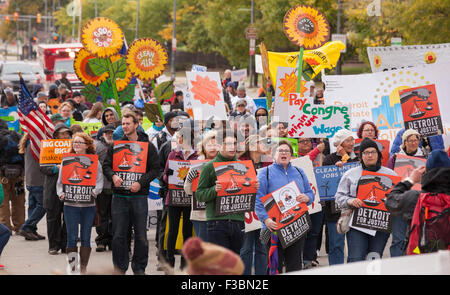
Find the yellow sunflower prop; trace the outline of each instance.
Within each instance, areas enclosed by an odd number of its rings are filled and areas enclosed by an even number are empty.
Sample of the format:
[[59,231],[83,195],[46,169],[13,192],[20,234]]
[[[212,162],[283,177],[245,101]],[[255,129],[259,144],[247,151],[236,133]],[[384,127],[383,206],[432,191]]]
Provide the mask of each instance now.
[[269,60],[267,50],[265,44],[262,42],[260,45],[260,47],[261,57],[264,74],[264,76],[266,80],[270,80],[270,79]]
[[107,18],[103,17],[99,17],[91,20],[83,27],[81,41],[85,48],[92,54],[100,58],[105,58],[117,54],[123,45],[123,40],[124,36],[122,31],[118,25],[113,21]]
[[106,72],[99,76],[95,75],[92,71],[89,65],[88,61],[95,57],[82,47],[78,52],[74,60],[74,69],[76,74],[81,81],[85,84],[91,84],[97,86],[107,79],[109,75],[108,72]]
[[149,38],[142,38],[134,41],[130,46],[127,52],[126,61],[130,71],[138,78],[145,81],[156,79],[158,77],[163,73],[168,63],[168,56],[166,51],[162,45],[156,40]]
[[298,5],[291,8],[285,15],[283,23],[284,31],[289,40],[300,47],[307,49],[314,49],[320,47],[327,42],[330,36],[330,27],[324,15],[314,8],[306,5]]
[[[118,78],[116,76],[116,83],[117,91],[119,91],[119,92],[123,90],[127,87],[131,80],[133,76],[128,67],[127,67],[126,71],[126,75],[124,79]],[[115,55],[110,58],[112,63],[113,63],[120,59],[122,57],[118,54],[116,55]]]

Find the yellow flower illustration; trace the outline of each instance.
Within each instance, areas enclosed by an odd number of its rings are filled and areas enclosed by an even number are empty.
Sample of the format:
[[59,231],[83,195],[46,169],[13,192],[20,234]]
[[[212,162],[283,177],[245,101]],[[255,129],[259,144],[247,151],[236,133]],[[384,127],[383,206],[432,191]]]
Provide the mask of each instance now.
[[436,59],[436,55],[433,51],[429,51],[425,54],[424,59],[427,64],[430,64],[435,63]]
[[291,8],[285,15],[283,23],[284,31],[289,40],[295,44],[306,49],[314,49],[320,47],[327,42],[330,36],[330,30],[329,25],[324,15],[314,8],[306,5],[298,5]]
[[380,67],[382,63],[381,58],[379,55],[375,55],[374,58],[375,67],[378,68]]
[[156,79],[158,77],[163,73],[168,63],[168,56],[166,51],[162,45],[156,40],[149,38],[142,38],[134,41],[130,46],[127,52],[126,59],[127,64],[131,72],[138,78],[145,81]]
[[[116,77],[116,87],[119,92],[123,90],[127,87],[131,80],[133,76],[131,72],[127,66],[126,70],[126,74],[125,78],[121,79]],[[111,57],[110,56],[111,63],[113,63],[120,59],[122,56],[118,54]]]
[[[280,95],[280,96],[284,98],[283,102],[285,102],[289,101],[289,94],[292,93],[297,93],[297,76],[295,71],[293,71],[290,75],[286,74],[285,75],[284,79],[280,78],[281,84],[278,88],[282,91]],[[306,80],[305,82],[302,78],[300,89],[301,97],[304,97],[304,93],[308,90],[305,86]]]
[[83,48],[78,51],[78,52],[74,60],[74,69],[76,74],[81,81],[85,84],[91,84],[97,86],[108,78],[108,72],[103,73],[101,76],[98,76],[93,73],[89,65],[88,61],[93,58],[96,57]]
[[123,45],[123,40],[124,36],[122,31],[118,25],[113,21],[107,18],[103,17],[99,17],[91,20],[83,27],[81,41],[85,48],[92,54],[100,58],[105,58],[117,54]]

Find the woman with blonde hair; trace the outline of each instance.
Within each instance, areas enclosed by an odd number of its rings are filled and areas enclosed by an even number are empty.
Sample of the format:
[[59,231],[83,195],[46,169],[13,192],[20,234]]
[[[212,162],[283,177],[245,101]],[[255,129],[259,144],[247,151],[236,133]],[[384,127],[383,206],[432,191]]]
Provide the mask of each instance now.
[[73,108],[72,104],[68,102],[62,102],[58,109],[58,113],[62,115],[62,117],[66,120],[72,116]]
[[[72,267],[72,272],[77,271],[77,258],[78,254],[77,241],[79,236],[78,233],[80,232],[81,245],[79,253],[80,257],[79,265],[81,273],[86,273],[86,270],[90,255],[91,249],[90,244],[91,232],[96,212],[95,203],[65,202],[64,205],[64,218],[66,223],[67,233],[67,246],[66,250],[69,262],[73,259],[73,253],[75,253],[75,267]],[[72,146],[69,152],[81,155],[84,154],[95,154],[96,150],[93,139],[88,135],[84,133],[77,133],[73,135],[72,142]],[[99,193],[100,194],[103,188],[103,173],[101,164],[98,162],[96,185],[92,192],[92,195],[95,199]],[[62,168],[60,168],[57,184],[57,194],[62,202],[65,200],[65,193],[62,181]],[[79,230],[78,223],[80,226],[81,230]]]
[[96,102],[93,106],[89,113],[87,114],[86,118],[84,118],[83,122],[86,123],[97,123],[101,122],[101,119],[103,111],[103,103],[101,102]]

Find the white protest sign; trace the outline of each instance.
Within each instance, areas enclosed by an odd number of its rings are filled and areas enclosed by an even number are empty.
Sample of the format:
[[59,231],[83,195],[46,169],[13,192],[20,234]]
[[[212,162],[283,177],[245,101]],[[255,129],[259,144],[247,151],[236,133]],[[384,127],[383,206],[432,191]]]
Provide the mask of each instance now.
[[239,70],[235,70],[231,72],[231,81],[234,82],[241,82],[246,80],[247,78],[247,69],[241,69]]
[[205,66],[193,64],[192,67],[191,71],[198,72],[205,72],[207,71],[207,67]]
[[314,202],[310,205],[308,206],[308,210],[309,214],[320,212],[322,209],[320,202],[320,198],[315,177],[312,161],[310,160],[309,156],[304,156],[306,157],[302,157],[291,160],[291,164],[294,166],[301,168],[304,172],[314,193]]
[[262,60],[261,55],[256,54],[255,57],[255,72],[258,74],[264,74],[264,72],[262,64]]

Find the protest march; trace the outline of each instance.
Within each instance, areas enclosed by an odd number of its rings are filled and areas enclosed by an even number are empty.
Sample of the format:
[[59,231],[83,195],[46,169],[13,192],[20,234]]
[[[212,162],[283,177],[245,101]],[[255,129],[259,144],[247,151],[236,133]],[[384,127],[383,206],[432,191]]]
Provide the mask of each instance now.
[[[328,11],[304,4],[295,4],[285,10],[276,30],[285,39],[288,50],[283,50],[269,38],[251,35],[268,28],[253,26],[246,31],[250,41],[250,67],[215,68],[206,66],[207,60],[198,60],[167,78],[177,45],[146,36],[138,37],[127,43],[128,29],[111,18],[97,15],[80,23],[78,45],[65,59],[70,61],[71,79],[65,72],[55,81],[46,79],[27,81],[26,72],[17,66],[11,72],[18,85],[1,83],[0,133],[0,271],[7,273],[12,266],[6,263],[13,239],[24,239],[30,249],[38,243],[46,243],[48,258],[67,257],[67,267],[62,273],[89,275],[94,271],[93,256],[109,252],[111,271],[103,274],[125,275],[129,271],[136,275],[154,273],[200,275],[275,275],[313,271],[366,261],[375,256],[382,260],[417,257],[450,249],[450,78],[450,44],[444,35],[440,44],[413,44],[385,46],[372,42],[365,43],[364,54],[368,71],[361,73],[335,73],[356,46],[349,34],[346,41],[331,38],[335,24],[330,25]],[[189,16],[189,5],[184,3],[176,17]],[[151,255],[158,257],[156,263],[150,263]],[[46,65],[46,77],[52,73]]]

